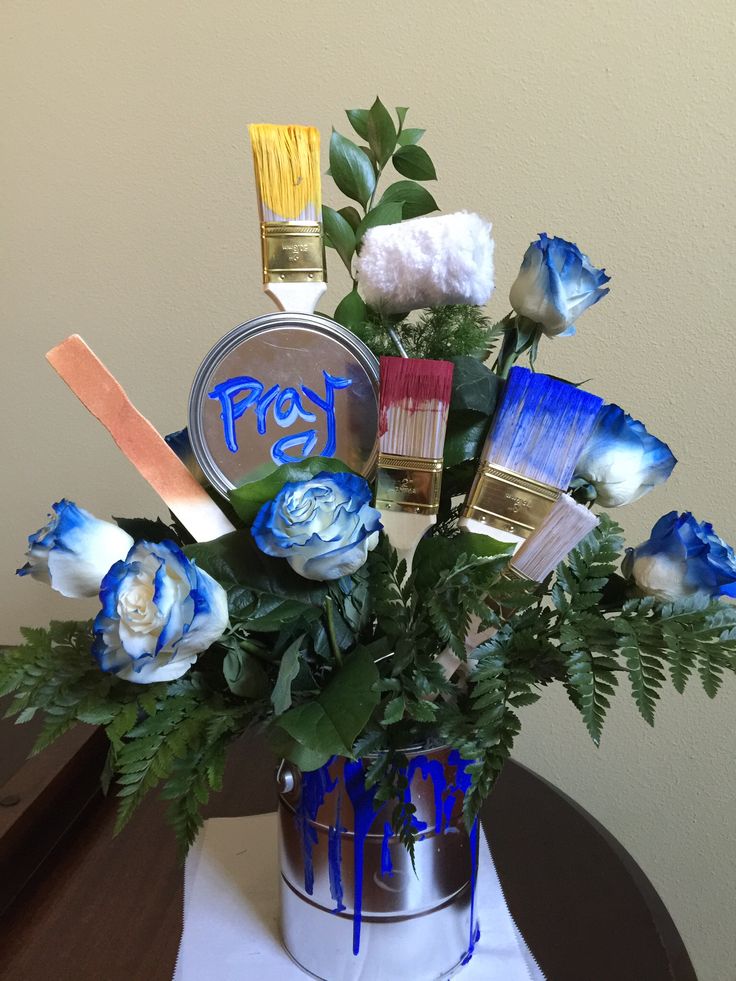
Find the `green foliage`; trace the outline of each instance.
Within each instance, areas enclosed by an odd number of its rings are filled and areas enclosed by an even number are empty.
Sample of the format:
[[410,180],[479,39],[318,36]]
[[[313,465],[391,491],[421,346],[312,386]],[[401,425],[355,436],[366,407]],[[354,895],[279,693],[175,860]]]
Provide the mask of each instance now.
[[263,505],[274,499],[287,482],[300,482],[309,479],[322,472],[336,473],[349,471],[349,467],[337,458],[311,457],[297,463],[289,463],[280,465],[264,476],[244,483],[229,492],[230,500],[237,514],[246,525],[252,524]]
[[[494,346],[499,329],[486,318],[480,308],[467,305],[452,305],[423,311],[416,320],[401,320],[391,323],[410,357],[452,360],[462,357],[471,357],[478,363],[486,358]],[[396,350],[387,332],[388,323],[375,313],[365,308],[362,320],[348,325],[376,355],[396,355]],[[491,376],[490,369],[484,369]]]
[[167,525],[159,518],[153,520],[146,518],[136,518],[114,517],[113,519],[120,528],[127,533],[136,541],[144,540],[155,543],[166,541],[173,541],[178,544],[182,544],[178,530],[172,525]]
[[[468,355],[452,357],[454,367],[452,391],[444,450],[444,464],[447,469],[469,461],[476,461],[479,457],[488,432],[500,389],[500,382],[497,376],[474,357]],[[457,488],[450,485],[447,490],[456,494]]]
[[[346,109],[347,117],[355,133],[368,144],[358,144],[333,130],[330,143],[330,174],[339,190],[362,207],[362,215],[353,206],[337,209],[323,206],[323,222],[326,246],[336,250],[351,276],[354,255],[359,251],[364,233],[371,227],[395,223],[439,210],[432,195],[417,182],[436,179],[435,168],[426,150],[416,145],[425,130],[403,128],[408,108],[396,107],[396,122],[378,97],[370,109]],[[338,322],[359,333],[371,315],[358,295],[354,276],[353,289],[338,303],[333,316]],[[386,168],[391,161],[397,173],[408,179],[395,182],[385,189],[380,199],[376,201],[377,189]]]
[[197,684],[197,673],[165,686],[147,713],[129,733],[124,745],[115,755],[114,767],[117,774],[119,804],[116,833],[124,827],[145,795],[162,783],[162,796],[169,801],[169,817],[184,853],[194,840],[202,822],[200,809],[208,801],[211,791],[220,790],[227,745],[258,718],[258,707],[229,703]]
[[433,162],[424,148],[414,144],[407,144],[400,147],[393,155],[393,164],[396,170],[403,176],[411,179],[425,181],[438,179]]
[[391,184],[384,192],[380,200],[379,205],[390,203],[399,203],[402,207],[402,219],[409,219],[425,215],[439,210],[436,201],[427,189],[414,181],[404,180]]
[[255,621],[262,619],[260,629],[268,631],[299,620],[304,615],[310,616],[309,607],[321,608],[327,588],[324,584],[305,579],[297,574],[282,560],[267,555],[258,548],[249,530],[233,532],[212,541],[186,546],[185,553],[214,578],[227,590],[231,619],[256,625]]
[[335,320],[356,333],[360,338],[364,339],[362,331],[368,315],[367,307],[357,291],[357,285],[342,299],[336,308],[333,315]]
[[323,229],[326,240],[338,253],[349,272],[351,271],[351,262],[356,246],[356,234],[357,225],[353,226],[343,214],[327,206],[322,206],[322,213]]
[[142,690],[102,672],[90,652],[92,640],[91,623],[52,621],[48,628],[21,628],[25,644],[6,650],[0,658],[0,695],[12,694],[13,698],[6,714],[20,723],[30,721],[39,710],[45,717],[44,725],[32,751],[38,753],[78,722],[103,725],[113,746],[120,746],[123,738],[135,725],[138,715],[155,695],[156,685]]
[[373,712],[379,697],[377,690],[378,673],[371,651],[358,647],[332,676],[324,689],[316,699],[291,708],[279,717],[269,734],[276,751],[304,769],[310,770],[322,765],[331,755],[350,755],[352,745]]
[[368,155],[354,143],[333,130],[330,141],[329,153],[330,173],[338,188],[349,198],[356,201],[366,208],[375,188],[376,180],[374,168]]
[[300,657],[303,653],[305,635],[301,634],[289,645],[282,656],[276,681],[271,696],[274,711],[277,716],[282,714],[290,708],[292,703],[291,687],[299,672],[300,662]]

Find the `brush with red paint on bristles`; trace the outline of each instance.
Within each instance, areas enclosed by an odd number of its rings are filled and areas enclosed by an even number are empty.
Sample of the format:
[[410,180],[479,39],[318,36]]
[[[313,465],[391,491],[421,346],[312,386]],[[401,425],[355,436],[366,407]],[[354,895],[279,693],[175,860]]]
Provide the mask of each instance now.
[[423,535],[436,521],[439,504],[445,435],[451,392],[453,364],[444,361],[383,356],[380,360],[379,445],[376,503],[381,512],[384,529],[392,545],[407,563],[407,574],[411,569],[414,552]]

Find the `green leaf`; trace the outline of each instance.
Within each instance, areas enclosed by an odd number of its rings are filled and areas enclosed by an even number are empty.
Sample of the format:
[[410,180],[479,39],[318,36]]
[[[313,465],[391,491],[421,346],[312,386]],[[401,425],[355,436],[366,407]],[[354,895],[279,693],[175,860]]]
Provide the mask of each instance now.
[[369,211],[361,221],[355,233],[356,238],[359,244],[365,232],[370,228],[381,225],[386,225],[400,222],[402,219],[402,206],[397,203],[381,203]]
[[365,109],[348,109],[346,114],[355,132],[364,140],[368,140],[368,128],[369,110]]
[[145,518],[132,518],[114,517],[113,519],[119,527],[137,541],[145,540],[154,543],[158,543],[168,540],[179,544],[179,539],[175,530],[159,519],[153,520]]
[[375,174],[370,161],[364,152],[354,143],[333,130],[330,142],[329,156],[331,174],[338,188],[350,198],[357,201],[365,207],[375,187]]
[[390,725],[398,722],[403,718],[405,707],[405,700],[403,695],[393,699],[387,703],[382,720],[383,725]]
[[613,669],[617,666],[610,658],[604,657],[595,658],[589,651],[579,650],[569,654],[567,667],[569,683],[575,695],[574,701],[582,716],[589,733],[595,744],[599,746],[603,723],[618,680]]
[[501,386],[501,381],[489,368],[472,356],[464,356],[452,358],[454,366],[452,392],[444,448],[444,467],[449,468],[478,457],[484,444]]
[[405,180],[396,182],[387,188],[381,198],[379,205],[396,202],[402,205],[402,219],[408,219],[420,216],[439,210],[436,202],[431,194],[423,186],[413,181]]
[[407,114],[409,110],[408,107],[395,107],[396,112],[399,124],[399,131],[403,130],[403,125]]
[[373,170],[375,178],[377,179],[378,173],[378,164],[376,156],[373,150],[370,146],[360,145],[359,148],[365,155],[369,161]]
[[345,661],[316,700],[292,708],[279,718],[276,730],[280,729],[292,741],[289,745],[276,731],[275,736],[280,751],[288,749],[288,758],[304,769],[305,760],[313,770],[334,755],[351,756],[351,748],[357,736],[363,729],[379,700],[377,685],[379,674],[371,653],[364,648],[357,648]]
[[393,163],[397,171],[405,177],[416,180],[435,180],[437,177],[435,168],[427,152],[421,147],[414,145],[407,145],[399,148],[392,157]]
[[[416,588],[421,593],[425,590],[432,589],[445,578],[445,574],[454,567],[462,556],[467,557],[469,563],[477,561],[481,563],[503,555],[510,555],[510,545],[496,540],[486,535],[463,531],[452,538],[446,538],[442,536],[429,536],[422,539],[415,553],[414,570]],[[499,567],[503,568],[504,562]]]
[[378,165],[382,168],[391,156],[396,146],[397,132],[389,112],[377,97],[369,111],[367,129],[368,134],[367,138],[370,146],[376,158]]
[[305,481],[323,471],[334,472],[346,472],[349,468],[338,459],[322,457],[311,457],[298,463],[280,465],[265,477],[249,481],[230,491],[229,498],[236,512],[246,525],[251,525],[262,506],[275,498],[286,483]]
[[366,305],[356,290],[351,290],[340,302],[336,308],[333,316],[335,320],[344,326],[353,329],[360,326],[366,320]]
[[328,206],[322,206],[322,213],[323,225],[327,243],[333,247],[339,254],[348,271],[351,271],[351,260],[355,249],[356,241],[355,232],[344,216]]
[[266,555],[257,546],[250,531],[236,531],[213,541],[186,546],[185,554],[227,589],[246,587],[255,591],[281,597],[291,602],[296,601],[321,608],[327,589],[325,585],[304,578],[293,572],[285,560]]
[[360,213],[352,206],[345,206],[345,207],[338,209],[338,213],[345,219],[353,230],[354,232],[356,230],[361,219]]
[[660,660],[641,642],[633,622],[619,619],[614,622],[614,627],[621,637],[620,644],[621,653],[626,662],[635,702],[642,716],[649,725],[654,725],[654,712],[659,692],[665,677],[660,667]]
[[419,143],[426,130],[418,128],[409,128],[405,129],[402,129],[397,141],[400,146],[413,145]]
[[263,697],[269,691],[269,680],[265,670],[257,658],[250,652],[234,644],[228,651],[223,661],[223,674],[229,689],[234,694],[242,698],[255,699]]
[[483,416],[489,416],[493,414],[502,383],[498,376],[484,364],[471,356],[459,356],[451,359],[454,366],[451,392],[450,413],[464,411],[477,413]]
[[[299,601],[265,594],[257,594],[256,602],[248,608],[245,615],[238,618],[246,620],[250,630],[266,632],[280,630],[291,624],[312,619],[317,615],[314,608]],[[233,617],[232,602],[230,608]]]
[[276,716],[281,715],[292,706],[291,685],[299,673],[300,665],[300,657],[305,634],[302,634],[291,643],[282,656],[277,679],[271,695],[271,700]]

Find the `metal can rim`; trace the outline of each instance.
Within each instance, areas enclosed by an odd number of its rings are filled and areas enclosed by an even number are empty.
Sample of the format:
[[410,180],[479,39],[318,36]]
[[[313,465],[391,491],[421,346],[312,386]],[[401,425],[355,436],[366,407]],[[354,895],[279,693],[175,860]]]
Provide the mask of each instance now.
[[[212,346],[201,362],[195,374],[190,391],[188,406],[188,429],[191,446],[198,463],[210,484],[225,498],[237,485],[226,479],[214,462],[203,438],[200,409],[207,380],[220,362],[245,339],[270,329],[291,325],[313,327],[326,335],[342,342],[356,358],[368,375],[377,394],[379,374],[379,362],[364,342],[351,331],[336,321],[318,314],[296,313],[279,311],[256,317],[235,327]],[[367,469],[366,478],[370,477],[376,466],[375,451]]]

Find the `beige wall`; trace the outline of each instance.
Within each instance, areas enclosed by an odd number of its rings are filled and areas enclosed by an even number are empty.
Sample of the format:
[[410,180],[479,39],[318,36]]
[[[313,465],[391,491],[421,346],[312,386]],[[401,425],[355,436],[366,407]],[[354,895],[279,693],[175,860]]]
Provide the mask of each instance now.
[[[652,0],[509,2],[290,3],[76,0],[4,0],[0,33],[7,226],[2,359],[4,501],[0,516],[3,581],[0,640],[13,640],[19,625],[84,611],[13,575],[28,532],[39,526],[52,500],[66,494],[101,515],[157,512],[157,500],[42,361],[44,352],[71,331],[80,331],[124,383],[134,400],[164,433],[184,424],[189,383],[200,357],[225,330],[270,307],[259,291],[254,197],[245,130],[247,121],[305,122],[346,128],[342,107],[367,105],[378,91],[386,103],[410,105],[410,124],[428,127],[426,142],[441,176],[435,194],[443,209],[475,208],[495,221],[498,290],[489,307],[494,316],[506,313],[508,288],[527,242],[541,229],[574,239],[613,275],[611,295],[582,318],[578,338],[553,341],[543,350],[543,367],[591,383],[603,396],[620,402],[669,442],[682,461],[670,483],[621,514],[633,542],[640,540],[658,515],[674,507],[690,508],[736,542],[732,320],[735,304],[733,174],[734,38],[731,0]],[[729,981],[735,977],[734,907],[735,684],[712,704],[697,691],[664,699],[654,731],[640,721],[628,700],[616,706],[598,753],[562,694],[527,711],[517,756],[577,798],[625,843],[661,891],[689,947],[702,981]]]

